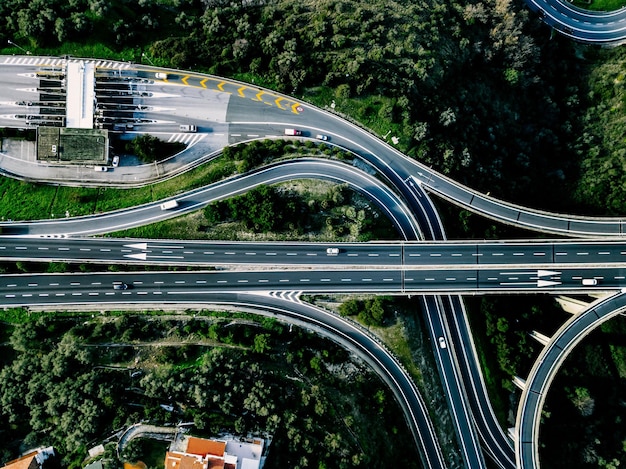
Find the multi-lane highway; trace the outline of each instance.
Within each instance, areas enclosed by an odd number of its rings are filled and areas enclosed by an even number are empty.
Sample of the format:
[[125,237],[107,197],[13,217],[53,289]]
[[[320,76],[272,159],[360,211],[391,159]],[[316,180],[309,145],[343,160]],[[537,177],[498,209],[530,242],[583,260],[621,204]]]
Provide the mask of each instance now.
[[[158,203],[92,218],[4,224],[5,232],[50,238],[10,238],[0,245],[0,256],[11,259],[212,265],[253,264],[284,266],[279,270],[248,270],[236,272],[213,272],[5,276],[0,285],[0,296],[6,305],[205,302],[224,290],[246,294],[258,291],[263,299],[281,296],[296,300],[300,292],[382,292],[397,293],[574,292],[624,289],[623,257],[626,251],[620,244],[602,241],[585,243],[461,243],[333,245],[205,243],[134,240],[84,240],[63,238],[69,235],[105,233],[189,212],[212,200],[240,193],[259,183],[271,183],[294,178],[319,177],[352,184],[381,207],[407,240],[420,236],[416,218],[429,237],[441,239],[445,235],[437,214],[422,188],[491,218],[544,232],[585,236],[622,236],[625,219],[594,219],[550,214],[509,204],[477,193],[409,159],[390,146],[336,116],[278,94],[234,81],[171,70],[163,83],[153,79],[155,71],[143,66],[112,63],[108,68],[122,80],[135,76],[142,80],[135,86],[141,104],[131,113],[139,131],[172,132],[182,118],[198,126],[203,138],[212,132],[222,144],[281,135],[285,127],[298,127],[307,138],[319,133],[330,135],[332,142],[354,152],[378,170],[384,180],[397,188],[400,198],[377,180],[332,163],[311,160],[298,166],[287,163],[177,197],[180,208],[173,212],[159,210]],[[431,333],[443,337],[448,346],[435,349],[451,403],[465,463],[471,468],[484,466],[470,422],[469,408],[490,454],[501,467],[512,467],[509,449],[489,409],[459,297],[433,298],[428,307]],[[9,92],[22,99],[33,90],[21,86],[31,70],[42,66],[38,57],[5,61],[0,80],[8,73]],[[185,114],[188,104],[210,97],[216,104],[209,115]],[[38,108],[27,102],[11,103],[9,98],[0,103],[0,120],[11,120],[11,114],[3,114],[5,108]],[[113,289],[113,282],[123,282],[127,289]],[[126,175],[121,171],[111,173],[123,182]],[[459,362],[473,369],[459,371]],[[288,271],[285,266],[310,267]],[[141,168],[132,177],[142,178]],[[268,176],[268,171],[276,171],[277,177]],[[467,391],[458,390],[462,381]],[[327,248],[340,249],[336,255]],[[204,190],[216,191],[210,196]]]
[[[261,292],[265,291],[317,293],[340,293],[363,292],[401,294],[435,294],[448,293],[471,294],[500,293],[535,293],[539,292],[562,293],[588,291],[619,290],[626,286],[626,268],[591,269],[587,268],[573,268],[549,271],[528,268],[506,269],[483,269],[427,268],[416,270],[408,269],[357,269],[348,267],[338,270],[255,270],[176,272],[149,272],[54,275],[50,274],[4,275],[0,280],[0,296],[6,305],[27,305],[33,299],[50,304],[111,301],[136,302],[155,300],[170,302],[182,299],[202,301],[202,296],[226,290],[236,292]],[[587,287],[580,284],[583,278],[596,278],[599,286]],[[115,281],[126,283],[130,289],[122,291],[112,289]]]
[[[215,265],[249,265],[295,267],[300,266],[324,266],[326,270],[343,269],[347,266],[375,266],[379,268],[407,268],[416,269],[435,267],[511,266],[555,269],[572,267],[593,268],[608,267],[619,268],[626,263],[626,242],[609,240],[583,241],[547,241],[519,240],[503,241],[379,242],[357,243],[281,242],[251,242],[160,240],[128,238],[43,237],[1,236],[0,241],[0,259],[108,263],[127,263],[210,266]],[[338,252],[329,252],[329,248],[337,248]]]

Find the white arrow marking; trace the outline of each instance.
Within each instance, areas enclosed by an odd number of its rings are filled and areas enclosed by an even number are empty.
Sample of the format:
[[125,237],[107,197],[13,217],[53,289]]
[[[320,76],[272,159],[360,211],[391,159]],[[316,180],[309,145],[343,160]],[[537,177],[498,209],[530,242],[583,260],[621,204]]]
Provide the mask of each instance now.
[[145,261],[147,258],[147,253],[143,252],[145,253],[142,253],[126,255],[123,257],[127,257],[131,258]]
[[559,285],[562,283],[560,282],[554,281],[550,281],[539,279],[537,282],[537,287],[541,288],[542,287],[547,287],[552,286]]
[[542,270],[538,270],[537,273],[537,277],[552,276],[559,275],[562,273],[557,271]]
[[139,243],[124,245],[124,247],[133,248],[131,249],[147,250],[148,246],[147,242],[145,243]]
[[145,253],[141,253],[124,255],[124,257],[127,257],[140,260],[144,260],[144,261],[149,257],[153,259],[155,258],[166,259],[184,259],[184,256],[158,256],[154,255],[148,256],[148,254],[144,252]]

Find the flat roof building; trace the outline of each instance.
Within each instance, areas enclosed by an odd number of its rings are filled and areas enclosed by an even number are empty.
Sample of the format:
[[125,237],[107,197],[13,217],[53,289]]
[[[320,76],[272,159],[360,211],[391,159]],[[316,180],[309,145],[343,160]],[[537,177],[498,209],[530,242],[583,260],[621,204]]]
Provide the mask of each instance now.
[[106,165],[109,157],[109,150],[108,131],[99,129],[85,129],[50,127],[37,127],[37,160],[52,163],[100,165]]
[[72,61],[67,63],[66,74],[66,126],[70,128],[93,129],[94,125],[95,91],[95,64],[90,61]]

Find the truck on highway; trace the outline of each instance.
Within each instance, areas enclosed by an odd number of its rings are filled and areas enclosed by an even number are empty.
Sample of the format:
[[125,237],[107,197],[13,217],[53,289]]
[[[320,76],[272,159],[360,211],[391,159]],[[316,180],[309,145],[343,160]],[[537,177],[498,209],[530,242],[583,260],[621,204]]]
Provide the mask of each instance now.
[[160,204],[161,211],[162,210],[168,210],[176,208],[180,205],[179,204],[177,200],[170,200]]
[[286,135],[293,136],[300,136],[302,135],[302,131],[295,129],[290,128],[286,128],[284,131],[285,136]]

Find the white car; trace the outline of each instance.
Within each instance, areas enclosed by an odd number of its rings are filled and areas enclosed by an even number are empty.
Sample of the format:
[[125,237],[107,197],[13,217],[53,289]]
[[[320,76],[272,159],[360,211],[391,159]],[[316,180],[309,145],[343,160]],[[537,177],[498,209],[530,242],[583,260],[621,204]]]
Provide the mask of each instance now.
[[328,247],[326,251],[327,255],[338,255],[339,253],[339,248],[333,247]]
[[116,155],[116,156],[113,157],[112,161],[112,165],[114,168],[119,166],[120,157]]
[[105,166],[94,166],[94,171],[99,172],[105,172],[109,169]]
[[316,137],[316,139],[324,141],[328,141],[330,136],[322,134],[317,134]]
[[445,340],[443,336],[442,336],[438,338],[438,340],[440,348],[445,349],[447,348],[447,345]]
[[160,79],[166,80],[168,77],[167,73],[160,72],[156,72],[158,73],[155,73],[155,78]]

